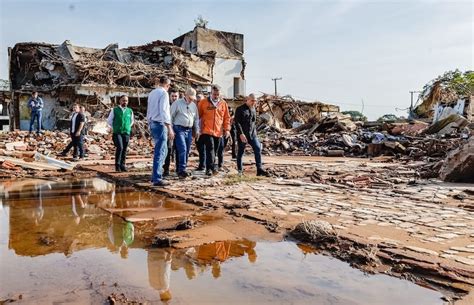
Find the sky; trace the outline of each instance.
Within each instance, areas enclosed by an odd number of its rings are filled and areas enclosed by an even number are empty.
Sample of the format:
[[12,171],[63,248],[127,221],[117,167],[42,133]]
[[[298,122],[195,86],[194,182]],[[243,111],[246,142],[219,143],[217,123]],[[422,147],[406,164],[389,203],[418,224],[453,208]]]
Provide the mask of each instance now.
[[66,1],[0,0],[0,79],[8,79],[8,48],[19,42],[43,42],[59,44],[68,39],[74,45],[102,48],[115,41],[122,47],[145,44],[156,39],[169,41],[194,28],[194,19],[201,15],[209,21],[208,28],[244,34],[246,93],[274,93],[274,84],[271,78],[282,77],[278,84],[278,93],[309,101],[317,100],[337,105],[343,110],[360,110],[370,119],[376,119],[384,114],[406,115],[406,109],[410,104],[410,90],[421,90],[426,83],[448,70],[473,70],[473,4],[469,1],[420,1],[414,0],[380,1],[345,0],[341,1],[277,0],[154,1],[129,0],[103,1]]

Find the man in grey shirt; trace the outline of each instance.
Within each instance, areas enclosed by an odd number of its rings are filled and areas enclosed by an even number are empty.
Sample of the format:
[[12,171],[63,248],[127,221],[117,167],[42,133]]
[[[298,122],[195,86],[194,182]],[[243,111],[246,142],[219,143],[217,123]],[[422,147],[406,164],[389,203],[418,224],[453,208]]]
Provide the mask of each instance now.
[[195,103],[196,97],[196,91],[192,88],[188,88],[183,98],[176,101],[171,105],[171,116],[175,138],[175,145],[177,152],[178,160],[176,160],[178,176],[181,178],[185,178],[189,175],[186,169],[189,154],[192,140],[193,130],[196,138],[198,138],[200,133],[199,126],[199,120],[198,111]]
[[154,140],[154,149],[153,170],[151,180],[154,186],[163,186],[168,185],[162,179],[163,164],[167,153],[167,144],[168,138],[172,140],[174,139],[174,133],[171,125],[170,108],[168,90],[171,84],[171,80],[167,76],[162,76],[159,81],[159,87],[150,92],[148,97],[147,110],[147,119],[153,140]]

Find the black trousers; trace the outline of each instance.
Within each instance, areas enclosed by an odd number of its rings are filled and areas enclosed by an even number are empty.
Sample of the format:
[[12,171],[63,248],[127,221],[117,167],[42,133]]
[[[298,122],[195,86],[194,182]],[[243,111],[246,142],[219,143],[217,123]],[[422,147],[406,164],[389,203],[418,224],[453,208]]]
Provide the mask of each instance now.
[[130,138],[130,135],[126,134],[122,134],[114,133],[113,136],[113,142],[116,147],[115,160],[115,164],[116,168],[124,168],[125,166],[126,154]]
[[168,172],[169,174],[169,170],[172,159],[173,154],[174,152],[174,158],[176,166],[175,165],[176,172],[177,170],[179,165],[178,164],[178,153],[175,146],[174,141],[170,141],[169,139],[168,143],[168,147],[167,154],[163,167],[163,172]]
[[84,138],[83,134],[78,135],[80,136],[71,135],[73,148],[73,156],[82,158],[84,157],[84,153],[83,144]]
[[224,150],[228,143],[228,138],[227,138],[224,136],[223,135],[220,139],[219,143],[219,147],[217,151],[217,155],[218,167],[222,167],[223,166],[224,156]]
[[215,137],[211,135],[203,134],[205,135],[201,135],[201,137],[203,141],[205,146],[206,170],[210,170],[214,171],[215,169],[215,165],[214,165],[217,152],[219,148],[220,141],[221,137]]
[[204,138],[205,137],[201,136],[198,138],[200,139],[195,141],[196,147],[198,151],[199,159],[199,168],[205,168],[206,159],[205,154],[205,147]]
[[231,127],[230,134],[231,142],[232,158],[234,158],[234,160],[237,156],[237,131],[235,125],[232,125]]

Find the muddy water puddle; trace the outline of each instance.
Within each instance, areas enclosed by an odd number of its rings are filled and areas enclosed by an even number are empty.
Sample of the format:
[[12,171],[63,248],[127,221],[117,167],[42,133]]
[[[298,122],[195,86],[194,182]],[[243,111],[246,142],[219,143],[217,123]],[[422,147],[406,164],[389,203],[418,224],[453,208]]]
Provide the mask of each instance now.
[[[87,304],[103,304],[111,294],[125,295],[128,299],[155,304],[395,304],[443,304],[440,293],[385,275],[367,275],[336,259],[308,252],[306,248],[291,242],[270,242],[241,239],[213,242],[182,249],[161,249],[150,247],[143,224],[149,218],[156,220],[165,213],[173,219],[173,213],[195,215],[198,208],[152,194],[114,185],[99,179],[62,182],[35,180],[0,182],[0,299],[30,304],[76,303]],[[196,216],[204,220],[215,219],[209,214]]]

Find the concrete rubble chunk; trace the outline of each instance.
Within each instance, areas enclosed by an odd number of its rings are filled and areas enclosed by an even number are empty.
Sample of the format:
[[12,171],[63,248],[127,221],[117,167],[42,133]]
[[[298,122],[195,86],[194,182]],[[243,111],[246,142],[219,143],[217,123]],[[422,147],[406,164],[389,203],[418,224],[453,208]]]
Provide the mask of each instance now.
[[459,148],[449,153],[440,170],[440,178],[446,181],[457,182],[467,182],[474,183],[474,137],[471,137],[468,142]]
[[431,250],[423,248],[412,246],[407,246],[404,248],[415,252],[421,253],[428,254],[436,256],[440,255],[438,253],[438,252]]
[[449,249],[461,252],[472,253],[474,253],[474,248],[460,247],[458,247],[454,246],[456,247],[452,247]]

